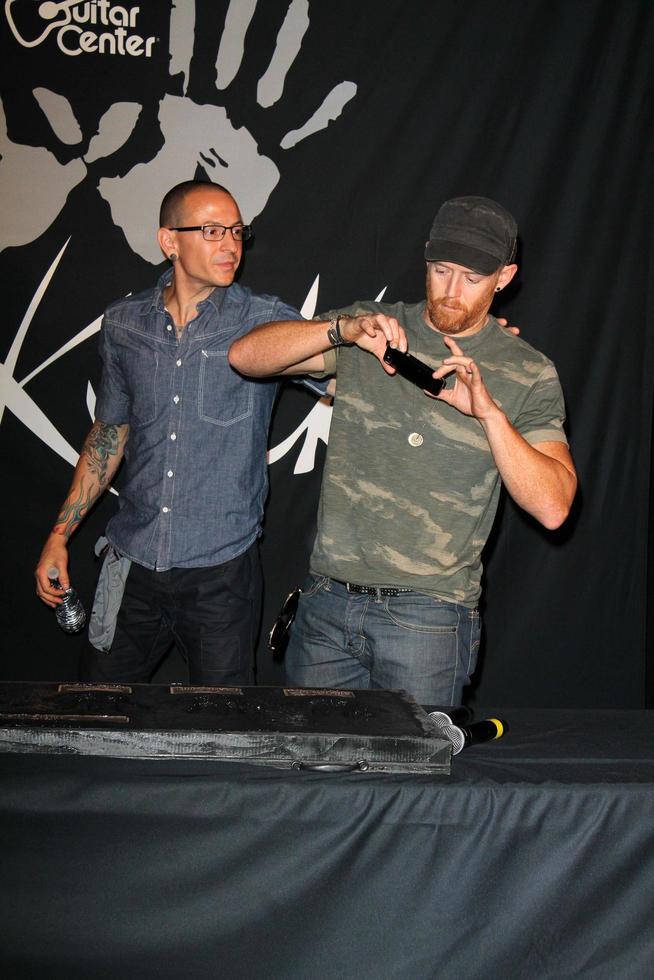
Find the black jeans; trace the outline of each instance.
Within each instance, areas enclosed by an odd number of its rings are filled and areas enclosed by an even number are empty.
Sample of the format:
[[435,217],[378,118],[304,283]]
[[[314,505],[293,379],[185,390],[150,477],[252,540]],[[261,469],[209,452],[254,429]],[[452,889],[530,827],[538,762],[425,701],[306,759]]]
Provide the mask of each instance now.
[[129,682],[148,682],[174,643],[188,664],[190,683],[214,686],[253,684],[254,680],[254,651],[261,611],[261,571],[258,547],[256,542],[247,552],[222,565],[197,568],[175,568],[162,572],[152,571],[133,562],[130,569],[110,651],[105,654],[91,648],[79,670],[81,679],[87,681]]

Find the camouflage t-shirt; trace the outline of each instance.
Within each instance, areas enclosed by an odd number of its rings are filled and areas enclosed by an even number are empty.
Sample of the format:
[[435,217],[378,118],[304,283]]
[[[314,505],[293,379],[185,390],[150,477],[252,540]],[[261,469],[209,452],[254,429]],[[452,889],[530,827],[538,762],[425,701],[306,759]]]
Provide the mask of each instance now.
[[[480,594],[481,554],[495,517],[501,482],[481,424],[443,402],[431,399],[404,378],[386,375],[376,358],[356,347],[340,347],[325,353],[326,373],[337,375],[335,401],[320,501],[317,534],[311,561],[312,572],[363,585],[404,587],[470,606],[476,605]],[[554,364],[522,339],[503,330],[491,316],[480,333],[456,339],[464,353],[475,358],[490,393],[522,436],[531,444],[548,441],[567,442],[563,429],[564,400]],[[436,368],[449,353],[439,333],[425,325],[424,302],[416,304],[356,303],[342,312],[375,311],[396,317],[407,332],[410,352]]]

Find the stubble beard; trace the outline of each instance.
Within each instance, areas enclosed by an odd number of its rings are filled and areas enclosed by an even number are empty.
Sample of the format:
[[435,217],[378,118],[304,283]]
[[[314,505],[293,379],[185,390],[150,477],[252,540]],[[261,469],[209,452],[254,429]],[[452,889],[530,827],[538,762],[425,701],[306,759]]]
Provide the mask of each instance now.
[[435,329],[444,334],[455,336],[473,328],[481,329],[484,323],[492,301],[493,291],[491,291],[490,296],[481,296],[475,306],[469,307],[461,303],[452,304],[450,300],[450,306],[455,305],[456,308],[447,308],[443,306],[446,297],[441,296],[435,297],[430,296],[429,281],[429,276],[427,282],[427,294],[426,311],[429,322]]
[[431,324],[435,329],[442,333],[450,335],[456,335],[466,330],[471,325],[468,308],[448,309],[444,309],[441,300],[428,301],[427,306],[428,317]]

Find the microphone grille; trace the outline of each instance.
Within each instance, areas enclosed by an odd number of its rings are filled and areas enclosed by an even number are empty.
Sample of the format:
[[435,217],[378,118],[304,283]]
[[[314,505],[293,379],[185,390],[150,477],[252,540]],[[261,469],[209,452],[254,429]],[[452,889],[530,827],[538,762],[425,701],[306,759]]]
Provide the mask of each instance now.
[[441,711],[433,711],[428,714],[438,728],[440,736],[441,735],[452,743],[454,755],[458,754],[463,748],[465,744],[465,735],[461,728],[453,724],[449,715]]
[[465,747],[465,736],[463,731],[457,726],[449,724],[451,725],[446,725],[441,729],[444,736],[452,742],[453,750],[452,748],[453,756],[457,754]]

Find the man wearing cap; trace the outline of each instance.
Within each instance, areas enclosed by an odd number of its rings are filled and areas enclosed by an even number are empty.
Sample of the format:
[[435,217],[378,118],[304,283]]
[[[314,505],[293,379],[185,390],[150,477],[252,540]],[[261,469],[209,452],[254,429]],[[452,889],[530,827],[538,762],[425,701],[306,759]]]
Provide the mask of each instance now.
[[[359,302],[306,323],[285,321],[261,325],[232,344],[229,355],[231,366],[248,375],[312,373],[336,375],[337,387],[309,580],[304,587],[286,655],[287,682],[306,687],[403,688],[421,704],[458,705],[475,666],[480,634],[481,553],[494,521],[501,483],[519,505],[550,530],[567,518],[576,490],[576,474],[563,429],[565,404],[554,364],[523,340],[501,328],[489,311],[493,297],[514,278],[517,226],[511,214],[491,199],[464,196],[446,202],[437,213],[426,247],[426,299],[414,304]],[[399,376],[383,359],[387,343],[427,362],[447,385],[435,399]]]

